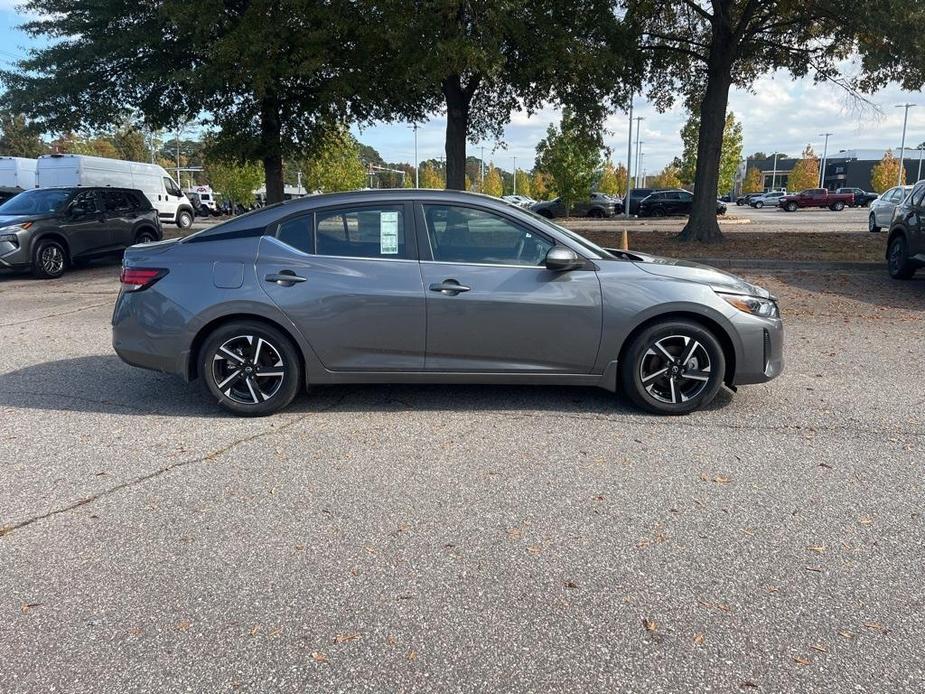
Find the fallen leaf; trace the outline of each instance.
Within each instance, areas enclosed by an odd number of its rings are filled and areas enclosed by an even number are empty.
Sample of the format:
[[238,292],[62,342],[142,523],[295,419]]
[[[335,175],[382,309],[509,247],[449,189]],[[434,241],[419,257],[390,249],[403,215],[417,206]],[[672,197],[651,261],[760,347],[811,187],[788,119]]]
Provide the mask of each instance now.
[[882,625],[878,623],[864,623],[863,626],[868,629],[881,632],[882,633],[886,633],[887,629]]
[[522,529],[516,527],[514,528],[510,528],[507,533],[510,540],[519,540],[522,536]]
[[132,627],[128,629],[128,634],[131,636],[138,636],[142,634],[143,630],[140,628],[136,626],[137,627]]
[[767,586],[766,588],[766,592],[770,594],[773,593],[779,592],[779,588],[775,586]]
[[268,632],[268,638],[272,638],[278,636],[283,631],[283,627],[275,627]]
[[410,650],[407,655],[407,660],[412,661],[416,660],[417,658],[417,652],[414,650]]
[[819,644],[814,644],[810,646],[811,649],[822,653],[828,653],[828,649],[826,646]]
[[869,525],[873,523],[873,518],[869,515],[863,515],[858,519],[858,523],[864,525]]
[[714,482],[720,484],[729,484],[732,480],[731,478],[720,475],[716,475],[713,479]]
[[698,646],[703,645],[706,636],[702,633],[695,633],[692,640],[694,644]]
[[328,663],[328,658],[324,652],[316,651],[311,653],[312,659],[317,663],[322,663],[320,664]]
[[564,586],[569,589],[577,589],[578,585],[572,581],[564,581]]
[[847,630],[841,630],[837,633],[841,636],[848,639],[853,639],[855,635],[851,632]]
[[825,552],[825,546],[819,545],[815,545],[811,546],[808,546],[807,549],[814,552],[821,554]]
[[342,634],[337,634],[334,638],[334,643],[337,644],[358,640],[362,637],[360,633],[346,633]]
[[653,619],[649,619],[647,616],[642,619],[642,624],[646,631],[651,632],[656,632],[658,627],[657,623]]
[[386,639],[386,643],[390,646],[394,646],[398,643],[398,639],[394,636],[390,634],[391,635],[387,635]]
[[250,632],[250,636],[254,637],[261,631],[262,627],[261,625],[255,625]]
[[809,665],[813,662],[810,659],[797,656],[793,658],[794,662],[804,666]]
[[536,556],[542,553],[542,547],[539,545],[532,545],[527,548],[530,554]]
[[808,566],[804,568],[808,571],[810,571],[820,573],[824,572],[824,568]]
[[759,688],[759,685],[751,681],[747,680],[740,684],[740,688]]
[[189,630],[191,624],[188,620],[183,620],[176,625],[177,630],[185,632]]
[[21,614],[26,614],[34,608],[42,605],[42,603],[22,603],[20,608]]

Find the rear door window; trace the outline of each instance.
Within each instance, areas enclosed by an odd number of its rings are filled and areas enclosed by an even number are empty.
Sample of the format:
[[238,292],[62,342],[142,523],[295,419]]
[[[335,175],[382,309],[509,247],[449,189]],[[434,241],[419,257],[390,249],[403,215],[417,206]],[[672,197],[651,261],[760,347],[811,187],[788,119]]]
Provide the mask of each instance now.
[[384,205],[358,208],[345,208],[315,212],[315,252],[319,255],[382,259],[408,259],[413,257],[405,227],[404,205]]
[[130,199],[126,193],[122,191],[109,190],[101,191],[104,212],[116,214],[130,210],[133,206]]

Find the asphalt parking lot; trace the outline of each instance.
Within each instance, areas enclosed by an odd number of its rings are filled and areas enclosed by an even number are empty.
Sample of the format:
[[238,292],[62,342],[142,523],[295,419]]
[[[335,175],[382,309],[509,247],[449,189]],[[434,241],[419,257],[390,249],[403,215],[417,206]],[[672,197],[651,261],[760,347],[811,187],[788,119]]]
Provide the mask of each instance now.
[[0,692],[331,691],[911,692],[925,689],[925,609],[922,482],[925,471],[925,276],[900,284],[879,273],[742,273],[780,295],[786,322],[786,371],[777,381],[721,394],[709,410],[677,420],[642,415],[605,391],[573,388],[385,386],[317,388],[282,415],[251,421],[223,416],[195,385],[123,365],[111,350],[109,320],[118,285],[118,264],[102,264],[47,283],[20,276],[0,275],[0,597]]

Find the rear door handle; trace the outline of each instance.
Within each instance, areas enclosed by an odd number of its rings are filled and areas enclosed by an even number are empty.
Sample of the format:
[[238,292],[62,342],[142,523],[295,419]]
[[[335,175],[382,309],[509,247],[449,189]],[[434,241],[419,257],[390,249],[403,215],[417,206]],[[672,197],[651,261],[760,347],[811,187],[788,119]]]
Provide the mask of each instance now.
[[470,287],[462,285],[457,281],[453,279],[447,279],[440,283],[434,283],[429,286],[429,291],[439,292],[445,295],[452,296],[458,295],[460,293],[470,291]]
[[307,278],[296,275],[292,270],[283,270],[278,273],[273,273],[265,275],[265,280],[268,282],[276,283],[281,286],[291,286],[297,283],[305,282]]

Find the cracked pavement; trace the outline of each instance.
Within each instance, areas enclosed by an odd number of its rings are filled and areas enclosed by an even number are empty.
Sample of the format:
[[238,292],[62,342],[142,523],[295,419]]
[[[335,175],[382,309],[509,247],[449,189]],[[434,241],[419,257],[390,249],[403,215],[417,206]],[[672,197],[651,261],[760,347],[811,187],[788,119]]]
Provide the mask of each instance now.
[[0,274],[0,577],[0,692],[107,692],[191,691],[832,692],[921,691],[925,686],[925,610],[922,482],[925,463],[925,277],[899,284],[881,274],[743,273],[780,296],[786,321],[786,372],[775,382],[721,394],[709,410],[676,420],[642,415],[603,390],[553,387],[365,386],[315,388],[278,417],[253,420],[229,418],[214,408],[197,385],[125,366],[111,351],[109,321],[119,266],[103,263],[51,283]]

